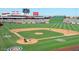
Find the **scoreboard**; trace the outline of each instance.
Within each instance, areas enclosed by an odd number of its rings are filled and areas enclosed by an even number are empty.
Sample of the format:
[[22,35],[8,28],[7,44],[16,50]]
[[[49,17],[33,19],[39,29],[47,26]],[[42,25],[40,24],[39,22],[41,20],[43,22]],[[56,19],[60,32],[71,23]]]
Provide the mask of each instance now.
[[33,12],[33,16],[39,16],[39,12]]

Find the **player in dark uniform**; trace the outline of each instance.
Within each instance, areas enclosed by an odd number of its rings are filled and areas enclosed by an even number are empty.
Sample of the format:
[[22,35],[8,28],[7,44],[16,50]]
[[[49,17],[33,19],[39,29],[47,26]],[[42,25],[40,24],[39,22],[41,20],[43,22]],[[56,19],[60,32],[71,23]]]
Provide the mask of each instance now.
[[24,37],[24,42],[28,42],[27,41]]

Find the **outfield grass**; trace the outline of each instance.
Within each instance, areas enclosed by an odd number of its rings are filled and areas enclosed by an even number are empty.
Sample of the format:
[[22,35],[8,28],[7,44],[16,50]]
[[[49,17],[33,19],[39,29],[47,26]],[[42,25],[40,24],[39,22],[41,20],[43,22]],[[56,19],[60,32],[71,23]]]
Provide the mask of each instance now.
[[[72,36],[68,37],[64,37],[60,38],[62,37],[58,38],[51,39],[39,41],[37,44],[29,45],[23,45],[23,48],[25,48],[24,50],[28,50],[33,51],[31,50],[36,51],[49,51],[54,50],[61,47],[62,48],[67,46],[79,44],[79,38],[78,40],[79,37],[77,36]],[[56,39],[57,39],[65,39],[67,41],[63,42],[56,41]],[[72,38],[71,39],[71,37],[72,37]],[[75,40],[74,41],[74,39],[75,39]],[[26,46],[27,47],[25,47],[25,46]]]
[[[4,25],[1,29],[0,27],[0,50],[4,50],[10,47],[15,46],[21,46],[23,49],[23,51],[48,51],[55,50],[57,48],[61,48],[72,45],[76,45],[79,44],[79,35],[67,36],[66,38],[66,36],[55,38],[48,39],[46,40],[42,40],[35,44],[31,45],[25,45],[17,44],[16,42],[18,39],[18,37],[12,33],[9,32],[10,29],[19,28],[58,28],[71,30],[78,31],[79,33],[79,25],[75,24],[75,25],[70,24],[66,24],[62,22],[63,20],[62,19],[64,18],[54,18],[54,21],[52,18],[52,21],[49,21],[52,23],[48,24],[20,24],[10,23],[12,24],[8,23],[4,23]],[[34,31],[32,32],[31,30],[31,34],[30,32],[26,32],[26,33],[24,32],[22,35],[26,37],[27,35],[28,37],[30,36],[26,34],[27,33],[29,33],[30,35],[33,34],[34,35]],[[48,34],[48,35],[44,35],[47,36],[49,36],[49,34],[50,32],[51,36],[53,36],[51,35],[56,36],[56,33],[55,35],[53,34],[51,34],[53,33],[48,31],[48,32],[41,31],[43,32],[47,34]],[[57,41],[56,39],[62,39],[66,41],[63,42]],[[9,35],[12,37],[5,37],[5,35]],[[34,36],[32,36],[38,38],[37,34],[36,36]],[[39,37],[43,37],[44,36],[39,36]]]

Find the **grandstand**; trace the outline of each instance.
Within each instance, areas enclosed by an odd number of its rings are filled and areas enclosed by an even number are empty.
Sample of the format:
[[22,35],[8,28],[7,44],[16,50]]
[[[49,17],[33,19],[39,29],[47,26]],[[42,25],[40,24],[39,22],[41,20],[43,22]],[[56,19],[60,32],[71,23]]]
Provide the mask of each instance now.
[[73,24],[79,24],[79,18],[77,17],[68,17],[64,18],[64,22],[63,20],[64,23]]
[[0,16],[0,22],[5,22],[16,23],[27,24],[25,23],[29,24],[42,23],[49,23],[49,21],[50,17],[40,16],[32,16],[20,15],[8,15],[6,16]]

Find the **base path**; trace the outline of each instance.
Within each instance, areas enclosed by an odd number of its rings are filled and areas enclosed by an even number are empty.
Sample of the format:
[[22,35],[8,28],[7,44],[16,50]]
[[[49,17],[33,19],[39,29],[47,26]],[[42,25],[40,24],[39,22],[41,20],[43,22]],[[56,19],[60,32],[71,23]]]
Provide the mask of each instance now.
[[[10,32],[11,32],[18,36],[19,38],[20,39],[16,42],[20,44],[22,43],[23,44],[32,44],[30,43],[34,44],[34,43],[38,42],[37,39],[33,38],[29,39],[31,41],[27,41],[27,42],[28,43],[24,42],[24,37],[19,34],[18,33],[18,32],[27,31],[40,30],[47,30],[57,32],[61,33],[65,36],[78,35],[79,33],[79,32],[70,30],[60,29],[50,28],[52,29],[48,28],[20,28],[16,29],[11,29]],[[43,39],[41,40],[46,39],[48,38],[46,38],[42,38],[39,40]],[[49,36],[49,38],[50,38],[50,37]]]

